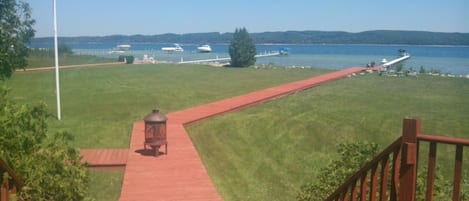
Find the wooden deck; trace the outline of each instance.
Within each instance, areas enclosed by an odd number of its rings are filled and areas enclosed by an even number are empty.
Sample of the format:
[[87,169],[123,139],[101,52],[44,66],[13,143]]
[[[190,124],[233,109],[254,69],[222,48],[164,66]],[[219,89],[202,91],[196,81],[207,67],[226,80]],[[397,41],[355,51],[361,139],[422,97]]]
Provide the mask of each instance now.
[[[229,112],[267,101],[289,94],[316,86],[323,83],[339,79],[351,74],[360,72],[365,69],[356,67],[334,72],[299,81],[286,84],[262,90],[188,109],[167,114],[168,120],[167,125],[168,155],[161,155],[157,157],[151,156],[152,153],[144,151],[143,145],[144,137],[144,124],[143,120],[134,123],[131,138],[130,147],[128,152],[122,188],[120,197],[120,201],[152,201],[156,200],[181,201],[185,200],[196,201],[213,201],[223,200],[216,190],[201,160],[184,127],[184,125],[198,121],[221,114]],[[84,157],[90,164],[93,159]],[[101,162],[93,162],[97,164]]]
[[83,149],[79,151],[83,157],[83,161],[88,163],[88,167],[95,169],[109,170],[116,169],[124,169],[127,162],[127,158],[129,151],[128,149]]
[[184,200],[199,201],[222,200],[211,181],[201,160],[183,125],[249,106],[267,101],[285,95],[316,86],[323,83],[339,79],[351,74],[363,71],[363,68],[350,68],[318,76],[312,78],[262,90],[208,104],[181,111],[168,114],[167,130],[168,146],[169,155],[161,155],[158,157],[154,157],[144,152],[143,147],[144,136],[143,132],[144,122],[140,121],[135,123],[133,128],[130,146],[120,199],[122,201],[132,201],[137,200],[141,201],[150,200]]

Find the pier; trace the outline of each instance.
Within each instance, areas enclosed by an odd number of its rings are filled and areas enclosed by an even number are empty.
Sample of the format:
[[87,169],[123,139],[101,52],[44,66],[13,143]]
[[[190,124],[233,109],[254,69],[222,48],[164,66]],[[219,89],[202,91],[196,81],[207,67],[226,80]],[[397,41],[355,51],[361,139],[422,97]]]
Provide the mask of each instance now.
[[406,60],[410,58],[410,55],[408,54],[406,54],[398,58],[391,61],[387,62],[383,64],[382,63],[382,67],[386,68],[392,65],[402,61]]
[[[182,57],[181,60],[178,64],[199,63],[203,63],[218,62],[227,62],[231,61],[231,58],[229,57],[224,57],[220,58],[216,57],[218,58],[210,59],[194,60],[188,61],[184,61]],[[270,52],[266,52],[259,54],[255,55],[255,58],[278,56],[282,54],[278,51],[272,51]]]

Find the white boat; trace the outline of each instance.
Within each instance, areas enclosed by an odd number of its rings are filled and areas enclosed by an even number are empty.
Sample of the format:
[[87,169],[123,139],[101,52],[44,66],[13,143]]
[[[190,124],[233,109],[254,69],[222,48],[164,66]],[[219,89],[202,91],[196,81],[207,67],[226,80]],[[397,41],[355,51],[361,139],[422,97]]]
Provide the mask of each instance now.
[[204,45],[197,47],[197,49],[199,52],[206,53],[211,52],[212,50],[210,46],[211,45],[205,44],[207,45]]
[[107,52],[110,54],[122,54],[126,53],[126,51],[120,50],[114,50]]
[[170,53],[168,52],[183,52],[184,50],[180,45],[175,43],[174,46],[175,47],[165,47],[161,48],[162,51]]
[[125,44],[123,45],[119,45],[118,44],[117,49],[123,51],[128,50],[131,46],[132,45]]

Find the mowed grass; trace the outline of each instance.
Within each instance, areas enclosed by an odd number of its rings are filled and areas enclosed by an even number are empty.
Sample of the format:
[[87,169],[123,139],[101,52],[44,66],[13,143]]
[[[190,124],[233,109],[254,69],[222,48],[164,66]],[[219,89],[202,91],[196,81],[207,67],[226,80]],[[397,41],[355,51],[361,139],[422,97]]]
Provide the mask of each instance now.
[[[55,75],[53,71],[17,73],[5,83],[11,88],[10,95],[16,102],[30,104],[34,104],[43,101],[48,105],[48,109],[52,115],[49,119],[49,131],[54,132],[64,130],[72,133],[75,137],[74,145],[80,148],[127,148],[129,144],[130,134],[133,122],[140,120],[154,108],[159,108],[166,113],[184,109],[280,84],[302,79],[328,72],[328,70],[308,69],[295,70],[281,69],[262,70],[249,68],[245,69],[221,68],[199,65],[182,65],[163,64],[159,65],[121,65],[108,67],[60,70],[61,101],[62,107],[62,120],[58,121],[55,116],[56,110]],[[123,171],[91,171],[90,194],[99,201],[117,200],[120,194],[123,175]]]
[[102,171],[104,170],[94,170],[90,172],[90,185],[89,194],[98,201],[117,201],[120,196],[123,177],[124,171],[122,170]]
[[[59,56],[59,63],[61,66],[68,65],[91,64],[102,63],[117,62],[117,58],[107,58],[99,57],[91,55],[83,55],[74,54],[70,55],[65,55]],[[55,66],[55,60],[52,52],[32,51],[30,55],[27,59],[28,64],[27,68],[50,67]]]
[[[52,132],[66,130],[75,136],[74,145],[80,148],[127,148],[129,144],[130,134],[133,122],[140,120],[154,108],[159,108],[162,112],[167,113],[184,109],[284,83],[306,78],[326,72],[325,70],[298,69],[294,70],[290,69],[265,70],[249,68],[244,69],[226,68],[218,68],[201,65],[186,65],[161,64],[157,65],[121,65],[109,67],[70,69],[60,71],[60,85],[62,120],[58,121],[53,115],[49,120],[49,125]],[[11,96],[16,102],[32,104],[41,101],[46,103],[51,114],[56,115],[55,71],[36,72],[17,73],[5,83],[11,88]]]
[[[469,139],[469,79],[460,78],[456,79],[424,76],[413,78],[400,78],[380,77],[376,75],[368,75],[343,79],[326,84],[270,102],[187,126],[188,131],[218,191],[225,200],[294,200],[301,186],[314,180],[320,169],[337,156],[336,152],[339,143],[358,141],[366,141],[378,143],[382,149],[401,135],[403,117],[418,117],[422,119],[422,133],[465,138]],[[439,146],[438,159],[440,169],[450,182],[452,175],[455,146]],[[466,149],[464,154],[465,168],[469,165],[469,150]],[[464,178],[469,179],[467,172]]]
[[[429,77],[407,78],[383,78],[370,75],[336,81],[264,104],[188,126],[189,132],[218,190],[225,200],[293,200],[301,185],[312,180],[320,168],[335,156],[336,145],[341,142],[367,140],[386,145],[400,135],[402,117],[407,116],[417,116],[423,119],[424,132],[429,134],[448,135],[468,138],[469,112],[467,107],[469,86],[469,80]],[[121,65],[108,67],[61,70],[62,121],[58,121],[52,116],[49,120],[51,132],[62,130],[70,131],[76,138],[74,144],[81,148],[127,148],[133,122],[141,119],[155,107],[167,113],[211,102],[280,84],[311,77],[329,71],[313,69],[252,69],[214,68],[209,66],[160,64],[156,65]],[[12,89],[10,94],[17,102],[31,104],[44,101],[52,115],[56,114],[54,71],[42,72],[16,73],[6,84]],[[115,200],[119,197],[122,172],[99,172],[92,172],[90,193],[99,200]],[[463,157],[469,156],[466,150]]]

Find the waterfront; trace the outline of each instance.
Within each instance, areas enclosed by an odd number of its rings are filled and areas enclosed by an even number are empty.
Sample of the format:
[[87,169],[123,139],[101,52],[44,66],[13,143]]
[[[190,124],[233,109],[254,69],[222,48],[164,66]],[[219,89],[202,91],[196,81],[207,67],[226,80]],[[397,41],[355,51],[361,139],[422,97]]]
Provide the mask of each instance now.
[[[443,73],[448,73],[465,75],[469,74],[469,46],[427,46],[405,45],[369,45],[307,44],[303,45],[285,44],[258,44],[256,46],[259,53],[275,51],[283,47],[291,48],[291,54],[286,56],[259,58],[257,64],[273,64],[291,66],[308,66],[335,69],[342,69],[354,66],[365,66],[372,61],[378,64],[383,58],[390,60],[397,57],[399,49],[404,49],[413,56],[404,63],[405,68],[412,68],[418,71],[422,66],[427,70],[439,70]],[[177,62],[200,59],[213,59],[219,57],[228,57],[228,48],[229,44],[211,44],[213,51],[210,53],[198,53],[196,50],[198,44],[181,44],[185,51],[181,53],[176,53],[168,54],[161,51],[162,47],[172,46],[172,44],[134,44],[130,43],[132,47],[126,53],[134,56],[141,60],[145,54],[159,61]],[[106,57],[118,57],[118,54],[109,54],[115,48],[117,44],[69,44],[77,54],[88,54]],[[52,47],[52,44],[33,44],[32,47]]]

